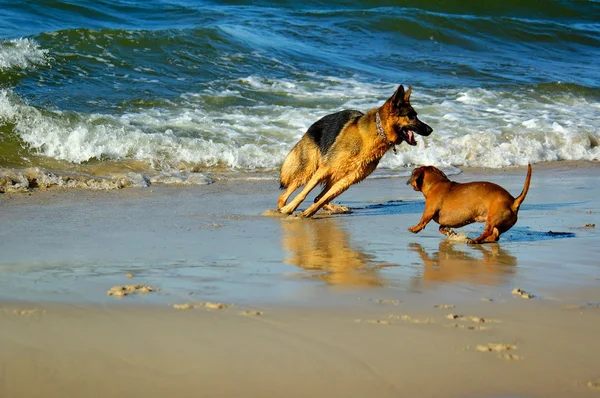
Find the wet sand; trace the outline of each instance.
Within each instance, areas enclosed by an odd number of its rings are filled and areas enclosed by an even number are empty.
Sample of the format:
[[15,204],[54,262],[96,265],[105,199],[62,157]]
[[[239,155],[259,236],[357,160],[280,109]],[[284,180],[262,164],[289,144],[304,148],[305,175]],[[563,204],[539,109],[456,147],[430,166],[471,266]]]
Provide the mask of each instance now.
[[[262,211],[273,207],[279,193],[276,181],[222,182],[196,187],[157,186],[113,191],[52,190],[0,196],[0,324],[0,397],[97,397],[115,394],[154,397],[223,396],[458,397],[533,397],[598,396],[600,380],[597,337],[600,332],[600,261],[599,231],[600,195],[597,163],[556,163],[535,166],[530,190],[519,214],[519,222],[495,244],[472,246],[440,236],[434,223],[415,236],[406,229],[418,221],[424,205],[422,196],[405,185],[406,178],[369,179],[347,191],[338,202],[353,209],[352,215],[321,216],[313,220],[261,216]],[[486,180],[498,183],[516,195],[522,190],[525,169],[499,171],[469,170],[451,178],[459,181]],[[483,226],[477,223],[459,231],[475,237]]]

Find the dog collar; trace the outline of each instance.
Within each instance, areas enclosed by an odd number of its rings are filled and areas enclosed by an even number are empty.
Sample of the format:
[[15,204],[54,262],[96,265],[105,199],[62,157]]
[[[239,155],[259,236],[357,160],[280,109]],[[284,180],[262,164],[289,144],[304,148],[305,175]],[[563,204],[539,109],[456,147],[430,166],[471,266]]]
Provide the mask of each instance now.
[[377,131],[378,133],[389,146],[393,148],[394,155],[395,154],[397,154],[396,147],[394,143],[389,141],[385,133],[382,125],[381,122],[380,116],[378,111],[377,110],[375,118]]

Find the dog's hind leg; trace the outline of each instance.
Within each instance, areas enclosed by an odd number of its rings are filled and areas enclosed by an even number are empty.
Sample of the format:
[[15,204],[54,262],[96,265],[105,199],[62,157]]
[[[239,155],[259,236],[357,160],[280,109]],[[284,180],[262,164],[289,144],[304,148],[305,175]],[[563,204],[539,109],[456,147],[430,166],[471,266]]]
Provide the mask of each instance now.
[[[331,213],[332,214],[344,214],[351,213],[348,207],[343,206],[339,205],[335,205],[331,203],[327,203],[322,206],[322,209]],[[314,203],[317,203],[325,194],[327,192],[331,189],[331,184],[327,183],[319,195],[314,199]]]
[[326,169],[319,169],[311,178],[300,193],[288,204],[280,208],[279,211],[284,214],[291,214],[300,204],[306,197],[315,186],[319,184],[327,173]]
[[498,241],[500,234],[499,229],[494,226],[490,224],[486,224],[483,232],[479,237],[474,239],[470,239],[468,243],[478,244],[483,243],[492,243]]
[[345,176],[334,184],[333,184],[329,190],[320,194],[321,198],[316,202],[308,208],[301,213],[302,216],[307,218],[312,216],[321,208],[327,204],[332,200],[341,194],[351,186],[357,180],[352,176]]
[[510,209],[503,208],[499,209],[490,209],[484,230],[480,236],[472,241],[472,243],[489,243],[498,241],[501,234],[505,232],[515,224],[517,220],[517,214]]
[[287,201],[294,191],[298,189],[302,184],[296,182],[292,182],[278,198],[278,204],[277,209],[279,210],[283,207],[285,206]]

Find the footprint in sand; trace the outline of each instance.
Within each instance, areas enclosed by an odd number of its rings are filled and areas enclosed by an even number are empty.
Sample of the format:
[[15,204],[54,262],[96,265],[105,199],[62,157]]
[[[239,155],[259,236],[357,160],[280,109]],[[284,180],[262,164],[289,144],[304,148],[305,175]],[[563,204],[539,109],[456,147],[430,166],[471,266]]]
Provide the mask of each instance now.
[[480,352],[495,352],[499,353],[498,357],[503,359],[510,360],[519,360],[523,358],[518,355],[511,353],[506,352],[511,351],[517,349],[517,346],[513,344],[493,343],[489,343],[486,345],[477,345],[476,350]]
[[173,308],[177,309],[178,310],[185,310],[194,308],[193,306],[187,303],[183,304],[173,304]]
[[361,319],[355,319],[354,322],[357,323],[363,323],[363,322],[371,324],[386,325],[391,325],[392,323],[392,322],[385,320],[368,320],[364,321]]
[[239,314],[246,316],[259,316],[263,315],[263,313],[262,311],[246,310],[242,312]]
[[196,308],[204,308],[214,310],[218,310],[226,308],[233,307],[232,305],[228,305],[220,303],[212,302],[204,302],[194,306]]
[[137,285],[133,285],[115,286],[113,287],[106,293],[111,296],[122,297],[132,294],[143,294],[155,291],[157,290],[151,286],[135,284]]
[[437,304],[439,305],[435,305],[434,308],[441,309],[448,309],[455,308],[455,305],[451,304]]
[[490,328],[485,326],[469,325],[453,324],[449,324],[448,327],[450,327],[462,329],[480,331],[489,330]]
[[594,229],[596,225],[593,223],[585,223],[584,225],[576,227],[570,227],[570,229],[582,229],[580,230],[589,229]]
[[414,318],[408,315],[389,315],[389,318],[394,319],[396,319],[411,323],[418,324],[431,324],[436,322],[432,319],[428,318]]
[[523,359],[523,357],[515,354],[503,353],[499,355],[499,359],[500,358],[507,360],[519,360]]
[[195,308],[203,308],[213,310],[218,310],[227,308],[234,307],[233,305],[229,305],[221,303],[213,302],[200,302],[202,303],[194,304],[185,303],[183,304],[173,304],[173,308],[180,310],[185,310]]
[[523,290],[518,288],[516,288],[512,290],[512,294],[516,296],[518,296],[525,299],[530,299],[535,297],[534,295]]
[[14,311],[13,309],[13,314],[18,315],[32,315],[38,313],[45,313],[45,311],[44,310],[34,309],[15,309]]
[[445,317],[448,319],[453,319],[463,321],[468,321],[479,324],[480,323],[496,323],[500,322],[498,320],[486,319],[481,317],[473,316],[467,316],[456,314],[449,314]]
[[392,322],[385,320],[368,320],[367,323],[370,323],[382,325],[391,325],[392,323]]
[[600,379],[596,379],[598,380],[589,381],[587,384],[587,386],[591,389],[595,390],[599,390],[600,392]]
[[445,318],[449,319],[470,322],[477,324],[478,325],[465,325],[456,323],[447,325],[447,326],[462,329],[480,331],[489,330],[490,328],[486,326],[482,326],[483,323],[487,323],[500,322],[496,320],[487,319],[475,316],[467,316],[456,314],[448,314]]
[[500,352],[514,350],[518,347],[517,346],[512,344],[494,343],[489,343],[486,345],[477,345],[476,350],[482,352]]

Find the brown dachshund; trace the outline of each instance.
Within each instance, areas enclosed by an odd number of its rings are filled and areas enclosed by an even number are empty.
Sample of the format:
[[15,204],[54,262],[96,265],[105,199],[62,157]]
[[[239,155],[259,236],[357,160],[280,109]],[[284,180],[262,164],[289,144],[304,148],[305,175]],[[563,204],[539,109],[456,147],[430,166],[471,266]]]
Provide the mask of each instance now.
[[420,223],[408,229],[415,234],[424,229],[428,222],[432,220],[440,224],[439,231],[443,234],[448,236],[455,233],[450,228],[458,228],[476,222],[486,222],[485,228],[478,238],[470,239],[468,243],[496,242],[501,234],[510,229],[517,221],[517,214],[520,206],[527,194],[529,188],[532,171],[531,163],[529,166],[523,190],[520,195],[516,198],[499,185],[488,182],[477,182],[461,183],[450,181],[442,171],[433,166],[425,166],[415,169],[407,183],[413,186],[414,190],[422,192],[425,197],[425,208]]

